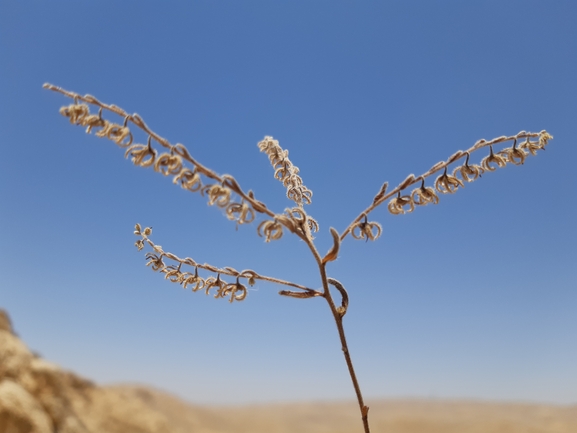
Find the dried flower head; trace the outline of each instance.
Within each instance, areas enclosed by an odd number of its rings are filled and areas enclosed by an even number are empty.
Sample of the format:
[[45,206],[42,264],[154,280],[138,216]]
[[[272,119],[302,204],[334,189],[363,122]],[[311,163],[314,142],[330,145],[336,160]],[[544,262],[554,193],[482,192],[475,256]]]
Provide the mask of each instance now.
[[75,124],[80,124],[85,117],[90,114],[89,108],[87,104],[78,104],[74,103],[67,106],[61,107],[60,112],[63,116],[68,117],[70,121],[70,123]]
[[368,222],[366,214],[364,216],[364,220],[356,223],[353,227],[351,233],[354,239],[366,239],[366,241],[371,240],[373,241],[380,237],[382,233],[382,229],[381,225],[377,222]]
[[250,223],[254,220],[255,216],[254,211],[247,203],[243,201],[242,203],[232,203],[227,206],[226,213],[228,219],[233,220],[237,222],[237,224],[245,224]]
[[278,141],[267,135],[262,142],[258,142],[259,149],[268,155],[271,164],[275,169],[274,177],[281,182],[287,189],[287,197],[292,200],[300,206],[304,204],[310,204],[312,201],[312,191],[303,185],[302,178],[298,175],[299,171],[298,167],[294,166],[288,157],[288,150],[283,150],[280,146]]
[[543,146],[537,141],[532,141],[527,137],[525,142],[521,143],[519,147],[528,150],[533,156],[537,155],[537,151],[539,150],[543,150]]
[[180,182],[181,187],[190,191],[193,192],[199,191],[203,187],[200,176],[196,170],[194,171],[187,168],[183,168],[178,175],[173,178],[173,183],[177,184]]
[[539,144],[543,146],[543,148],[547,145],[549,140],[553,139],[553,136],[551,135],[546,131],[541,131],[540,135],[539,136]]
[[135,246],[137,247],[138,251],[141,251],[144,247],[144,241],[142,239],[135,241]]
[[227,284],[225,281],[221,280],[220,275],[219,273],[216,278],[214,277],[210,277],[205,280],[205,293],[208,295],[211,289],[216,288],[216,291],[215,298],[218,298],[224,289]]
[[439,203],[439,199],[435,191],[432,187],[425,187],[424,182],[424,178],[420,187],[413,190],[411,196],[412,202],[416,205],[422,206],[430,203],[437,204]]
[[534,156],[536,155],[538,150],[544,150],[545,146],[547,145],[549,140],[554,138],[550,134],[545,131],[541,131],[538,141],[532,141],[528,136],[525,141],[519,147],[527,150]]
[[245,299],[247,295],[247,287],[240,283],[238,277],[235,283],[228,284],[214,297],[219,297],[223,298],[228,296],[231,303],[236,300],[237,301],[241,301]]
[[182,160],[180,156],[167,153],[163,153],[159,155],[154,165],[155,171],[159,172],[166,176],[169,175],[175,175],[179,174],[182,168]]
[[[505,167],[507,162],[506,158],[501,155],[493,153],[493,148],[494,147],[490,146],[490,154],[481,161],[481,164],[484,169],[488,171],[495,171],[497,167]],[[497,166],[492,166],[491,164],[495,164]]]
[[272,240],[277,240],[281,238],[283,234],[282,225],[276,220],[266,220],[260,223],[257,229],[258,236],[264,237],[266,242],[270,242]]
[[298,205],[299,203],[306,204],[312,204],[312,191],[307,188],[306,186],[302,185],[295,185],[291,182],[287,188],[287,197],[291,200],[295,201]]
[[437,178],[435,182],[435,189],[439,192],[445,194],[450,193],[454,193],[460,187],[464,187],[463,182],[456,177],[448,174],[446,166],[444,173]]
[[470,154],[467,151],[467,156],[465,164],[454,169],[453,174],[456,178],[456,174],[459,173],[464,181],[471,182],[479,178],[483,174],[485,170],[479,165],[469,165]]
[[202,192],[207,194],[209,198],[208,205],[213,205],[215,204],[219,207],[225,207],[229,204],[230,200],[231,191],[227,188],[218,184],[214,184],[210,185],[206,185],[202,190]]
[[101,111],[97,114],[90,114],[84,117],[81,122],[81,125],[86,126],[86,133],[90,133],[93,129],[98,128],[103,128],[107,125],[107,121],[101,117]]
[[300,228],[303,233],[312,232],[316,232],[320,229],[317,221],[306,213],[304,209],[300,207],[294,207],[285,209],[285,214],[289,216],[296,224]]
[[149,260],[146,264],[146,266],[150,266],[150,264],[153,271],[157,271],[162,269],[166,266],[162,260],[162,254],[158,255],[157,255],[153,253],[147,253],[145,257],[148,261]]
[[192,286],[192,291],[195,292],[204,288],[206,284],[205,280],[199,276],[198,272],[198,268],[195,268],[194,274],[189,273],[185,273],[181,279],[180,283],[182,284],[185,289],[190,285]]
[[171,281],[172,282],[180,282],[182,278],[183,275],[180,269],[181,265],[180,262],[178,266],[172,265],[166,267],[161,270],[162,273],[165,273],[165,279],[167,279]]
[[527,153],[521,148],[517,148],[517,140],[515,139],[512,147],[501,150],[499,154],[507,158],[508,162],[509,162],[515,165],[521,165],[524,163]]
[[131,160],[134,164],[143,167],[148,167],[154,164],[156,157],[156,151],[150,146],[150,139],[148,145],[139,144],[135,144],[131,146],[126,150],[125,154],[125,158],[132,157]]
[[98,131],[95,135],[102,138],[107,138],[113,141],[121,147],[126,147],[132,145],[133,138],[129,128],[115,123],[105,122],[105,123],[102,129]]
[[[397,215],[412,212],[414,209],[414,204],[411,196],[402,196],[399,190],[398,196],[390,201],[388,205],[388,210],[393,214]],[[404,209],[405,205],[409,207],[408,209]]]

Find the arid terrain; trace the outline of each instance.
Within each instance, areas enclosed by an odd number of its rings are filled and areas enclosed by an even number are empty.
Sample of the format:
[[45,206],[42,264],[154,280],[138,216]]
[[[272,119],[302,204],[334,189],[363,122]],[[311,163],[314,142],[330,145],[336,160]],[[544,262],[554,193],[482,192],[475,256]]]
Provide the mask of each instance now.
[[[166,393],[145,387],[129,386],[98,386],[33,354],[14,333],[8,315],[0,309],[0,433],[223,433],[227,432],[260,433],[327,433],[362,432],[356,403],[309,403],[224,407],[208,407],[192,405]],[[371,401],[370,418],[373,432],[401,433],[577,433],[577,406],[558,406],[460,401],[390,401]]]

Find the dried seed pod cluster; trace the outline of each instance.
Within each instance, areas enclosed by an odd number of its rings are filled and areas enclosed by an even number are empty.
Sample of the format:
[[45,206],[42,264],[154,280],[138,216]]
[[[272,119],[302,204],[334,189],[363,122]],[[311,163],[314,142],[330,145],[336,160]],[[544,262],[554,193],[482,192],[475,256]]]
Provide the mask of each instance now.
[[260,223],[258,227],[257,232],[259,236],[264,237],[266,242],[270,242],[272,240],[277,240],[281,238],[283,234],[282,225],[276,218],[273,220],[266,220]]
[[[153,271],[163,273],[170,282],[177,283],[186,289],[190,287],[194,293],[203,289],[207,295],[214,293],[214,298],[228,298],[230,302],[244,300],[247,295],[247,286],[241,283],[241,279],[245,279],[248,286],[253,286],[257,279],[289,286],[299,289],[303,297],[322,296],[320,292],[297,284],[261,275],[250,269],[239,271],[230,267],[220,268],[207,264],[199,264],[191,258],[181,258],[169,252],[165,252],[161,246],[154,244],[149,237],[152,233],[152,227],[142,228],[140,224],[136,224],[134,234],[140,237],[134,244],[140,252],[147,244],[154,250],[147,253],[145,257],[147,261],[146,266],[150,266]],[[223,274],[236,278],[235,283],[228,283],[222,279]],[[211,272],[211,276],[204,278],[199,275],[199,269]],[[186,271],[182,270],[183,265],[191,267],[195,271]],[[177,264],[167,265],[164,260],[169,260]]]
[[[149,238],[153,230],[149,227],[142,229],[140,224],[136,224],[134,234],[141,237],[135,244],[138,250],[142,250],[146,242],[153,248],[153,252],[149,252],[144,256],[147,260],[146,266],[150,266],[153,271],[158,271],[165,274],[165,278],[171,282],[180,284],[185,289],[189,287],[195,292],[204,289],[207,296],[214,289],[214,298],[228,298],[230,302],[245,300],[247,293],[247,287],[240,282],[240,278],[246,278],[249,286],[255,285],[255,278],[259,276],[256,272],[249,270],[239,272],[231,268],[219,269],[213,266],[205,264],[201,265],[189,258],[181,259],[170,253],[163,251],[161,247],[153,243]],[[211,276],[205,279],[199,276],[198,268],[214,272],[217,276]],[[235,283],[228,283],[221,279],[221,273],[237,277]],[[188,265],[194,267],[194,272],[182,271],[182,265]],[[168,259],[179,263],[174,265],[166,265],[163,259]]]
[[[117,112],[119,107],[103,105],[93,97],[87,98],[100,106],[98,114],[91,114],[89,104],[77,102],[78,95],[73,95],[75,102],[60,109],[60,113],[69,119],[71,123],[87,127],[86,133],[95,132],[96,136],[110,139],[120,146],[126,148],[125,157],[130,158],[134,165],[142,167],[153,167],[155,171],[167,176],[173,176],[173,184],[179,184],[183,189],[193,192],[197,192],[208,197],[208,203],[224,209],[228,219],[235,221],[239,225],[251,223],[255,218],[255,212],[267,213],[267,209],[264,204],[256,200],[250,191],[244,199],[242,191],[232,176],[220,176],[195,163],[184,146],[180,144],[173,146],[163,139],[154,139],[169,151],[160,153],[152,147],[153,135],[149,133],[147,144],[133,143],[133,136],[127,125],[129,120],[135,122],[146,127],[138,115],[125,115],[123,125],[110,122],[102,117],[103,106]],[[202,175],[218,182],[203,184]],[[231,200],[233,192],[241,196],[237,203]],[[185,160],[193,163],[193,168],[185,167]],[[270,237],[274,239],[279,237]]]
[[107,138],[113,141],[121,147],[126,147],[131,145],[133,140],[132,134],[126,124],[127,118],[123,125],[110,122],[102,118],[102,110],[96,115],[90,114],[90,110],[88,105],[84,103],[77,103],[75,100],[75,103],[61,107],[60,112],[63,116],[68,117],[71,123],[74,124],[87,127],[86,132],[89,133],[95,128],[99,128],[95,135],[102,138]]
[[368,222],[366,214],[363,217],[363,219],[355,224],[351,232],[353,238],[358,239],[365,239],[366,241],[370,240],[373,241],[380,237],[382,233],[382,229],[381,225],[377,222]]
[[[196,161],[182,144],[173,145],[150,129],[138,114],[129,114],[117,106],[104,104],[91,95],[80,95],[46,83],[43,87],[52,90],[74,99],[74,103],[61,108],[60,112],[74,124],[85,126],[87,134],[94,131],[97,136],[109,138],[121,147],[126,148],[125,157],[130,158],[134,165],[145,167],[153,167],[155,171],[167,176],[173,176],[172,182],[191,192],[198,192],[208,198],[208,204],[222,208],[227,218],[236,222],[237,226],[255,221],[256,212],[265,214],[274,221],[263,221],[256,231],[268,241],[279,239],[282,235],[282,225],[303,238],[313,240],[311,233],[318,230],[318,223],[302,211],[302,215],[291,214],[288,218],[285,214],[276,214],[270,211],[265,204],[256,199],[252,191],[244,192],[234,178],[228,175],[219,175]],[[267,154],[275,170],[275,176],[287,189],[287,196],[296,202],[301,210],[303,205],[311,203],[312,192],[303,185],[297,169],[288,158],[288,151],[280,148],[277,141],[268,136],[258,146]],[[127,125],[130,122],[148,135],[146,144],[134,143],[133,135]],[[123,125],[110,122],[102,117],[103,110],[110,111],[124,118]],[[90,114],[91,105],[99,108],[98,114]],[[157,151],[153,144],[166,148],[161,152]],[[192,164],[187,168],[186,163]]]
[[301,177],[298,175],[299,171],[298,167],[294,166],[288,158],[288,150],[283,150],[279,145],[278,141],[267,135],[258,145],[260,151],[266,153],[269,158],[271,164],[275,170],[274,177],[282,183],[287,189],[287,197],[292,200],[298,205],[309,204],[312,202],[312,191],[307,188],[303,183]]
[[[528,154],[536,155],[537,150],[542,150],[553,137],[545,131],[535,134],[528,134],[523,131],[514,137],[501,137],[491,142],[500,142],[513,140],[513,145],[494,153],[493,145],[481,140],[473,148],[466,151],[458,151],[445,162],[438,163],[428,172],[416,179],[409,177],[410,182],[405,181],[397,189],[397,196],[389,201],[388,210],[393,214],[398,215],[412,212],[416,206],[422,206],[430,203],[438,204],[439,200],[437,193],[446,194],[453,194],[460,188],[464,188],[465,182],[471,182],[481,177],[483,173],[494,171],[498,168],[503,168],[509,163],[515,165],[523,164]],[[479,165],[470,164],[470,153],[485,146],[489,146],[489,155],[482,159]],[[434,184],[435,188],[425,186],[425,178],[444,168],[443,173],[437,177]],[[402,191],[419,179],[423,180],[421,186],[413,190],[410,195],[402,195]],[[454,168],[451,175],[448,171],[449,165],[466,156],[466,160],[463,164]],[[517,137],[526,135],[525,140],[521,145],[517,145]],[[539,140],[531,140],[530,135],[537,136]]]

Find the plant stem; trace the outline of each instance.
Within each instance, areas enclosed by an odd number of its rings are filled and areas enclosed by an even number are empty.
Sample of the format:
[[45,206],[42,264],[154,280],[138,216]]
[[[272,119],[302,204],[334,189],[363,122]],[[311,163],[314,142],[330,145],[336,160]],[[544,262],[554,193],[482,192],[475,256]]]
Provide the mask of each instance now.
[[369,407],[365,405],[360,387],[356,375],[346,339],[343,323],[343,319],[344,315],[339,312],[336,307],[329,290],[328,286],[325,265],[319,266],[323,283],[325,287],[324,296],[328,303],[334,318],[338,331],[341,344],[341,348],[343,352],[349,373],[357,398],[361,414],[364,430],[365,433],[370,433],[370,429],[368,419],[368,415]]
[[363,397],[361,391],[354,369],[345,336],[342,318],[339,314],[333,311],[341,342],[343,352],[355,391],[361,413],[365,433],[370,433],[370,430],[368,420],[368,413],[369,407],[364,405]]

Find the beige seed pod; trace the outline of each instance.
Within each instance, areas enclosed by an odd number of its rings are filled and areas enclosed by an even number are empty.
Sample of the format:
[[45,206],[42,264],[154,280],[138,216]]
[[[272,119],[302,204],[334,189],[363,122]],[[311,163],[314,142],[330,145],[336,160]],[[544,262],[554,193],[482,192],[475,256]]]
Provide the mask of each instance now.
[[82,126],[86,126],[86,133],[90,133],[93,129],[98,128],[105,128],[109,122],[102,118],[102,110],[101,108],[97,114],[89,114],[82,118],[80,123]]
[[432,187],[425,187],[423,178],[422,185],[418,188],[414,189],[411,194],[411,198],[414,204],[420,206],[426,205],[430,203],[437,204],[439,203],[439,198],[435,191]]
[[382,229],[381,225],[377,222],[368,222],[366,214],[364,217],[364,221],[360,221],[356,223],[353,227],[351,231],[351,235],[356,239],[360,240],[361,239],[369,240],[373,241],[380,237],[382,233]]
[[85,117],[90,114],[89,108],[87,104],[78,104],[74,103],[67,106],[61,107],[60,112],[62,115],[69,118],[70,123],[75,124],[80,124]]
[[456,177],[451,175],[447,174],[447,168],[445,168],[444,174],[438,177],[435,182],[435,189],[439,192],[445,194],[449,193],[451,194],[457,191],[458,187],[464,187],[463,182]]
[[267,220],[260,223],[257,229],[257,232],[260,237],[265,237],[265,241],[269,242],[272,240],[277,240],[281,238],[283,234],[282,227],[280,223],[275,220]]
[[216,292],[214,296],[216,298],[220,297],[223,290],[227,283],[220,278],[220,274],[218,274],[216,278],[214,277],[210,277],[205,280],[205,292],[207,296],[212,288],[216,288]]
[[169,175],[178,175],[182,168],[182,158],[178,155],[174,155],[167,153],[162,153],[157,159],[154,165],[155,171],[159,172],[166,176]]
[[146,264],[146,266],[150,266],[150,264],[153,271],[157,271],[163,269],[165,266],[163,261],[162,260],[162,253],[161,255],[157,255],[153,253],[147,253],[145,257],[148,261],[149,260]]
[[232,203],[227,206],[226,213],[228,219],[236,221],[239,224],[246,224],[250,223],[254,220],[255,216],[253,209],[244,201],[241,203]]
[[192,192],[198,191],[203,187],[199,173],[195,171],[191,170],[187,168],[183,168],[178,175],[173,178],[173,183],[177,184],[180,182],[181,187]]
[[[401,196],[399,190],[398,196],[390,201],[388,205],[388,209],[392,214],[396,215],[408,213],[412,212],[414,209],[414,204],[411,196]],[[406,209],[403,207],[407,206],[410,208]]]
[[[497,167],[505,167],[507,162],[506,158],[501,155],[494,153],[491,145],[490,147],[490,154],[481,161],[481,164],[484,169],[488,171],[495,171]],[[495,164],[497,166],[492,166],[491,164]]]
[[521,165],[524,163],[527,153],[521,148],[517,148],[517,140],[515,139],[512,147],[503,149],[499,154],[507,158],[507,161],[515,165]]
[[205,280],[200,277],[198,273],[198,268],[195,268],[195,273],[193,274],[187,273],[182,279],[181,283],[185,289],[190,285],[192,286],[192,291],[195,292],[204,288],[206,284]]
[[180,270],[181,265],[179,263],[178,267],[174,265],[166,266],[168,267],[163,268],[161,272],[165,274],[165,279],[167,279],[172,282],[180,282],[182,278],[182,274]]
[[467,156],[465,164],[454,169],[453,174],[456,178],[456,174],[459,173],[462,179],[467,182],[471,182],[479,178],[483,174],[485,170],[479,165],[469,165],[470,154],[467,151]]
[[153,165],[155,161],[156,157],[156,151],[151,147],[150,142],[146,145],[139,144],[135,144],[131,146],[126,150],[125,154],[125,158],[132,157],[131,160],[134,164],[143,167],[148,167]]
[[543,146],[543,148],[547,145],[549,140],[553,139],[553,136],[548,133],[548,132],[544,130],[540,132],[539,139],[539,144]]
[[127,147],[131,145],[133,140],[132,134],[127,126],[123,126],[115,123],[106,122],[101,130],[95,133],[96,136],[103,138],[107,138],[113,141],[121,147]]
[[218,184],[214,184],[205,186],[201,191],[208,194],[209,200],[208,205],[213,205],[215,204],[219,207],[225,207],[230,203],[231,190]]
[[241,301],[245,299],[247,295],[247,290],[246,286],[242,285],[237,278],[237,280],[235,283],[227,284],[223,289],[217,296],[223,298],[227,296],[229,297],[229,302],[237,301]]

